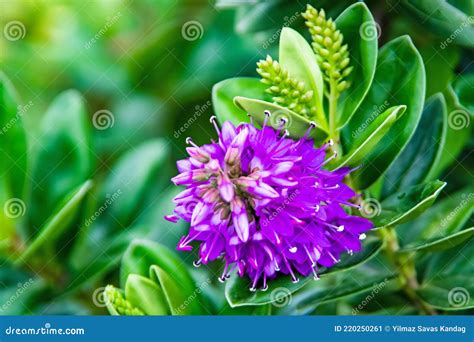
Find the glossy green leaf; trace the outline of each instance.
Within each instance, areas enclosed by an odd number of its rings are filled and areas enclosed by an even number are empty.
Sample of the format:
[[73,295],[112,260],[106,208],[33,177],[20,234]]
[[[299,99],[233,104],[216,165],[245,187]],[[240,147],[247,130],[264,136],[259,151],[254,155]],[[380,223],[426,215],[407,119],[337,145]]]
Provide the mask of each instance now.
[[[289,276],[281,276],[268,283],[268,289],[265,291],[258,290],[254,292],[249,290],[252,285],[250,280],[246,277],[241,278],[235,274],[227,281],[225,289],[225,295],[230,306],[235,307],[249,305],[262,305],[271,303],[277,300],[284,301],[286,297],[315,280],[310,276],[301,279],[295,284]],[[362,251],[351,256],[347,255],[342,257],[342,262],[334,267],[326,269],[321,269],[320,277],[322,278],[334,273],[347,271],[368,261],[379,253],[383,245],[379,240],[366,243]]]
[[354,179],[359,188],[363,189],[368,187],[380,177],[405,147],[415,131],[422,111],[425,92],[425,76],[423,62],[417,50],[408,36],[403,36],[389,42],[380,49],[377,61],[375,76],[370,89],[357,111],[343,130],[342,141],[345,148],[353,146],[353,132],[357,132],[360,128],[368,125],[373,122],[377,115],[389,107],[395,105],[406,105],[407,109],[405,114],[372,151],[363,159],[364,167],[355,175]]
[[177,254],[160,244],[145,240],[134,240],[127,249],[122,259],[120,279],[121,279],[121,285],[124,286],[126,280],[130,274],[136,274],[148,277],[150,266],[156,265],[166,272],[173,274],[173,278],[188,289],[194,288],[194,282],[182,260],[177,255]]
[[371,13],[364,3],[359,2],[350,6],[335,19],[336,26],[344,36],[344,41],[348,46],[349,55],[351,60],[350,65],[354,68],[347,80],[353,84],[348,90],[344,91],[338,101],[338,110],[337,127],[343,127],[356,111],[370,88],[375,73],[378,47],[377,41],[378,35],[377,28]]
[[433,177],[437,177],[450,165],[456,160],[469,140],[471,132],[471,128],[469,124],[469,117],[467,112],[460,104],[456,94],[450,85],[444,92],[447,109],[447,122],[445,143],[441,147],[440,153],[441,155],[432,172]]
[[424,241],[420,244],[412,243],[401,249],[400,252],[410,252],[417,251],[432,252],[439,251],[452,248],[470,239],[474,236],[474,227],[472,227],[467,229],[442,237],[437,238],[426,241]]
[[413,15],[416,21],[423,23],[423,26],[430,29],[444,39],[442,47],[445,48],[453,43],[469,47],[473,47],[474,43],[472,39],[474,35],[474,28],[471,22],[472,13],[464,13],[453,5],[452,1],[436,0],[403,0],[401,3],[409,14]]
[[265,93],[267,86],[262,83],[259,79],[255,78],[239,77],[241,78],[231,78],[220,82],[214,85],[212,89],[212,102],[214,112],[221,124],[225,121],[231,121],[235,126],[242,122],[248,122],[247,113],[236,105],[234,102],[234,97],[241,96],[265,100],[271,100],[270,96]]
[[75,91],[70,90],[63,93],[56,98],[50,106],[42,120],[38,140],[35,144],[33,166],[31,177],[30,199],[28,204],[29,222],[32,228],[32,232],[36,232],[38,228],[42,226],[64,196],[87,180],[90,176],[93,162],[91,156],[91,148],[90,143],[91,127],[81,95]]
[[439,194],[446,184],[445,182],[438,181],[434,181],[428,183],[411,187],[390,196],[380,203],[380,213],[372,219],[376,227],[394,226],[408,221],[418,216],[433,204]]
[[317,112],[315,120],[317,126],[325,130],[329,129],[323,109],[323,104],[324,85],[321,71],[319,67],[312,49],[308,42],[296,31],[288,27],[284,27],[280,35],[279,56],[279,61],[282,67],[286,69],[291,77],[304,82],[308,89],[313,91],[313,99],[312,104],[317,108]]
[[420,288],[417,291],[420,297],[425,301],[436,308],[444,310],[465,310],[470,308],[474,308],[474,283],[472,280],[472,274],[474,274],[474,264],[471,259],[474,254],[474,242],[472,239],[457,247],[434,255],[429,255],[429,261],[428,268],[423,277]]
[[449,195],[431,207],[419,217],[415,220],[400,226],[398,230],[398,235],[403,248],[411,244],[421,245],[424,241],[431,240],[437,240],[453,234],[457,232],[464,226],[474,210],[474,198],[473,193],[474,189],[471,187]]
[[33,240],[29,243],[27,248],[21,255],[17,261],[17,263],[23,263],[29,260],[33,256],[42,248],[49,246],[53,246],[56,241],[60,238],[71,225],[76,218],[80,207],[83,202],[86,195],[92,187],[92,181],[86,181],[86,182],[66,196],[51,216],[39,231]]
[[331,164],[331,168],[335,168],[347,165],[356,166],[360,164],[361,160],[375,148],[380,141],[387,133],[394,124],[402,117],[406,110],[406,106],[396,106],[388,109],[377,117],[366,129],[360,132],[356,132],[358,135],[354,141],[351,150],[340,159]]
[[459,100],[459,103],[469,111],[471,115],[471,119],[473,119],[474,115],[474,72],[463,74],[459,75],[453,85],[454,90]]
[[[5,183],[3,191],[5,191],[9,198],[24,198],[24,190],[25,176],[27,172],[27,148],[26,135],[23,126],[23,117],[29,107],[25,106],[22,107],[18,106],[17,94],[13,86],[9,80],[4,74],[0,72],[0,172],[2,180]],[[29,102],[28,106],[34,105]]]
[[427,100],[419,125],[412,138],[401,154],[400,154],[384,176],[384,181],[382,193],[382,197],[386,197],[389,195],[406,188],[429,181],[441,156],[446,138],[447,126],[447,120],[446,105],[443,96],[438,93]]
[[[303,136],[310,126],[311,122],[301,116],[290,110],[273,103],[263,101],[254,99],[237,96],[235,99],[235,104],[247,112],[260,124],[264,123],[265,117],[264,111],[267,110],[273,113],[266,123],[276,129],[281,126],[281,121],[282,119],[286,120],[285,129],[287,129],[291,137],[296,138],[304,137]],[[314,139],[316,143],[322,143],[327,137],[327,133],[317,127],[311,130],[310,137]]]
[[173,270],[167,272],[158,266],[155,265],[150,267],[150,277],[156,281],[162,289],[172,315],[195,315],[207,313],[204,306],[201,305],[200,300],[201,292],[199,287],[189,289],[186,285],[179,282],[175,276]]
[[388,288],[390,282],[390,288],[398,287],[397,281],[392,281],[396,278],[396,274],[392,271],[377,257],[356,268],[347,272],[337,273],[326,277],[317,282],[312,282],[299,291],[293,294],[287,305],[282,308],[279,313],[296,315],[305,314],[314,311],[317,306],[323,303],[341,300],[346,297],[369,292],[378,294]]
[[127,279],[125,287],[125,298],[136,307],[140,308],[146,315],[168,315],[169,311],[168,304],[162,289],[153,281],[145,277],[134,274],[130,274]]

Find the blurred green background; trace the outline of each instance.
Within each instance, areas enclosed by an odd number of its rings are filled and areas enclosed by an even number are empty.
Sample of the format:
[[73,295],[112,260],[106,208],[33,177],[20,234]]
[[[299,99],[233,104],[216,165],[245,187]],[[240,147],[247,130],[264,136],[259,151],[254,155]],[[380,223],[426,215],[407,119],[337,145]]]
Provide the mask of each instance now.
[[[256,76],[255,63],[268,54],[275,55],[281,26],[304,27],[300,14],[308,2],[319,8],[325,8],[333,18],[354,1],[264,1],[254,0],[214,1],[194,0],[74,1],[2,0],[0,4],[0,69],[11,81],[18,92],[30,155],[43,148],[42,121],[49,106],[58,94],[67,89],[75,89],[84,97],[88,121],[91,126],[90,169],[84,172],[94,181],[91,200],[82,204],[85,214],[76,222],[82,222],[119,189],[128,195],[111,204],[111,213],[102,216],[89,227],[76,227],[67,238],[55,238],[55,246],[61,246],[61,253],[49,267],[40,266],[51,252],[47,249],[22,269],[4,262],[1,271],[5,280],[0,283],[5,289],[9,283],[25,282],[30,273],[52,269],[44,277],[46,285],[36,281],[37,292],[31,291],[5,312],[14,314],[33,313],[104,313],[103,308],[92,305],[90,299],[98,285],[105,283],[104,278],[117,279],[117,262],[132,238],[151,238],[173,249],[184,227],[172,225],[161,218],[172,211],[170,200],[176,192],[168,180],[175,172],[174,161],[184,156],[185,138],[190,135],[198,143],[205,143],[215,136],[208,119],[212,112],[211,93],[213,84],[229,77]],[[472,99],[474,37],[472,23],[474,8],[473,1],[433,1],[410,2],[409,1],[367,1],[379,27],[379,45],[402,34],[409,34],[423,57],[427,73],[427,97],[437,92],[445,92],[451,84],[461,100],[464,96]],[[472,141],[465,149],[458,162],[443,176],[454,190],[469,181],[472,167]],[[51,187],[27,189],[38,206],[27,210],[44,212],[36,222],[43,223],[65,193],[48,203],[48,193],[62,182],[59,174],[50,180]],[[32,222],[21,236],[34,239],[40,227]],[[67,185],[61,190],[67,194],[82,182]],[[64,140],[58,139],[51,148],[62,149]],[[451,40],[453,33],[467,21],[468,25]],[[192,255],[182,255],[191,265]],[[83,228],[91,234],[75,234]],[[105,127],[98,120],[104,113]],[[123,227],[127,227],[127,233],[122,240]],[[78,295],[68,296],[79,288]],[[43,169],[45,179],[50,174]]]

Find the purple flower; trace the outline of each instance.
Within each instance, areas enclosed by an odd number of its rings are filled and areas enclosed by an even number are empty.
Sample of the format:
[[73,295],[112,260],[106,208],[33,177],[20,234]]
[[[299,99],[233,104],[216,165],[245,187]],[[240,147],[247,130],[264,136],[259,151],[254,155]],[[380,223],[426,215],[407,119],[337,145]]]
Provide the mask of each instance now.
[[267,289],[267,279],[273,278],[279,273],[290,274],[294,282],[298,281],[297,273],[306,276],[312,274],[318,279],[318,266],[330,267],[337,263],[343,252],[351,254],[360,250],[364,233],[372,228],[372,223],[365,218],[349,215],[345,208],[358,206],[349,201],[358,195],[342,181],[351,170],[345,167],[332,171],[325,170],[324,165],[336,155],[326,159],[326,153],[331,142],[314,149],[312,140],[307,138],[312,125],[303,138],[296,141],[286,137],[288,132],[263,125],[263,129],[258,129],[252,124],[241,123],[238,127],[225,121],[220,131],[213,116],[212,121],[218,133],[219,141],[199,147],[188,138],[187,142],[191,145],[187,150],[190,157],[176,163],[180,174],[171,180],[177,185],[182,185],[187,188],[174,198],[175,207],[174,214],[165,218],[175,223],[180,218],[191,223],[189,233],[180,239],[177,249],[188,251],[192,249],[191,242],[200,242],[199,259],[195,265],[222,258],[226,263],[220,280],[224,281],[236,266],[240,276],[249,275],[253,284],[251,290],[255,290],[260,279],[262,288]]

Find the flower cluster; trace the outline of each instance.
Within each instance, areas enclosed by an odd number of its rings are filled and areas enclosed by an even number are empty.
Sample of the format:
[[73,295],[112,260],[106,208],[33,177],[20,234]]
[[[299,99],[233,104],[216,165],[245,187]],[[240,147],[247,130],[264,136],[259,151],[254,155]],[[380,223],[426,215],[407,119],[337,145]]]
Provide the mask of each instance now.
[[[176,196],[174,214],[165,218],[175,222],[180,218],[191,223],[189,233],[180,240],[177,249],[187,251],[191,250],[193,241],[200,242],[199,259],[195,264],[207,263],[221,257],[226,263],[220,280],[224,281],[236,267],[240,276],[248,275],[252,281],[251,291],[260,286],[267,289],[267,280],[275,277],[279,272],[291,275],[294,282],[298,281],[297,273],[306,276],[312,274],[318,279],[318,266],[330,267],[337,263],[342,253],[352,253],[361,250],[360,240],[366,237],[364,232],[372,228],[372,223],[364,218],[350,215],[345,209],[358,206],[350,202],[357,194],[342,181],[351,170],[346,167],[329,172],[323,168],[333,156],[325,158],[331,141],[320,148],[314,148],[312,140],[308,138],[310,127],[304,137],[296,141],[289,138],[283,128],[275,130],[264,123],[262,129],[257,128],[251,123],[242,123],[237,127],[226,121],[220,130],[213,116],[212,121],[218,133],[219,141],[198,147],[189,138],[187,151],[190,157],[177,163],[180,174],[172,179],[175,184],[186,186],[185,190]],[[267,120],[271,113],[266,112]]]

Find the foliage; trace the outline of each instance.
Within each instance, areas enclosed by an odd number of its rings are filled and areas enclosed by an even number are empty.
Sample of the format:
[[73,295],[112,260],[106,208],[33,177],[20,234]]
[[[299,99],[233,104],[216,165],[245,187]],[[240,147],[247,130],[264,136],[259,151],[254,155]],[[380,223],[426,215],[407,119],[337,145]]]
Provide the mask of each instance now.
[[[460,314],[473,313],[473,213],[472,162],[466,158],[472,148],[473,95],[472,8],[464,1],[312,2],[308,10],[295,1],[218,1],[215,12],[207,1],[110,3],[97,6],[95,13],[81,17],[81,2],[62,3],[60,7],[39,1],[34,7],[21,0],[0,15],[2,26],[17,19],[26,25],[26,38],[15,41],[0,39],[1,69],[0,94],[0,314],[73,314],[106,313],[125,315],[280,314],[429,314],[453,311]],[[273,113],[269,123],[277,129],[283,122],[291,138],[303,137],[312,121],[317,125],[310,134],[317,146],[332,138],[337,156],[327,165],[331,170],[342,166],[359,167],[347,181],[362,194],[360,215],[370,218],[377,227],[365,239],[363,252],[344,256],[339,266],[322,271],[320,282],[307,278],[294,285],[286,276],[274,280],[267,291],[249,292],[249,279],[234,276],[225,284],[218,283],[219,265],[192,267],[190,261],[172,251],[186,225],[173,226],[162,217],[171,212],[175,192],[168,180],[173,173],[172,162],[183,155],[184,134],[195,136],[197,141],[210,141],[206,123],[212,109],[206,103],[209,98],[218,121],[247,122],[247,113],[262,125],[265,109]],[[201,38],[191,41],[183,38],[184,23],[197,20],[205,28]],[[104,130],[96,116],[104,114],[109,125]],[[159,13],[166,13],[166,20],[158,20]],[[55,22],[57,17],[72,19]],[[91,41],[102,30],[99,40]]]

